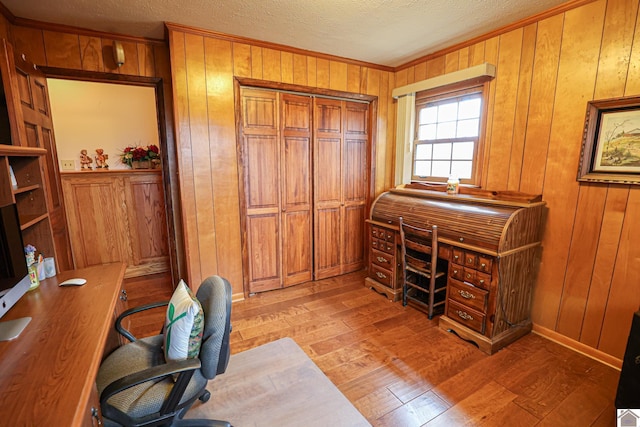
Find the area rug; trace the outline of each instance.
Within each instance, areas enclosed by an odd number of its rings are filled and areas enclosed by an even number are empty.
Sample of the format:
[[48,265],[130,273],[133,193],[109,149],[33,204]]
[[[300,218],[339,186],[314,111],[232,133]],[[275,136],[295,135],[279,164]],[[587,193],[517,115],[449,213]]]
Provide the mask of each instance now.
[[369,423],[291,338],[284,338],[231,356],[226,372],[209,382],[208,389],[211,393],[211,399],[204,404],[197,402],[184,418],[202,418],[228,421],[235,427],[281,427],[288,426],[349,427],[370,426]]

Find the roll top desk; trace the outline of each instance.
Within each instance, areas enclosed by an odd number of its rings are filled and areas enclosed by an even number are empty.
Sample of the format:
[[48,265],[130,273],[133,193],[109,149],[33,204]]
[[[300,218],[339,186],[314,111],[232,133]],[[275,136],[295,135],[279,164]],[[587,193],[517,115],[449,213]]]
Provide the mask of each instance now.
[[411,225],[428,228],[435,224],[438,228],[439,258],[448,261],[447,290],[444,314],[438,319],[440,327],[476,344],[484,352],[491,354],[529,332],[533,328],[530,316],[532,295],[540,257],[542,228],[545,205],[540,196],[530,196],[519,193],[499,193],[473,189],[471,194],[449,195],[442,191],[407,188],[396,188],[382,194],[373,202],[368,222],[369,242],[369,272],[364,284],[396,301],[402,296],[402,281],[399,255],[398,218]]

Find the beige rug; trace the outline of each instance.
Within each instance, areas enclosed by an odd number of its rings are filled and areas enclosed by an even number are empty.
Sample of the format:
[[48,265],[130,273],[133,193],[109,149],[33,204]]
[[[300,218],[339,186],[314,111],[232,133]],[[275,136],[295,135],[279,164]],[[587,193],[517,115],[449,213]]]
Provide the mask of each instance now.
[[229,421],[235,427],[261,426],[266,427],[307,427],[370,426],[369,423],[291,338],[284,338],[244,352],[232,355],[226,372],[209,383],[208,390],[213,394],[206,404],[196,403],[185,418],[203,418]]

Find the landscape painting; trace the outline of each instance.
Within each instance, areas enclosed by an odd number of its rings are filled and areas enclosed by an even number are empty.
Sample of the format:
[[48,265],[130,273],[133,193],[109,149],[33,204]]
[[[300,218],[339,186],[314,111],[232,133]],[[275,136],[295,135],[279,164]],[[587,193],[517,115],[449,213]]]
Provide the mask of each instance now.
[[606,112],[602,113],[598,136],[596,143],[597,149],[595,155],[593,167],[593,171],[612,172],[640,172],[640,110],[631,110],[633,111],[611,112]]
[[616,184],[629,184],[640,185],[640,97],[625,97],[609,99],[588,101],[577,180],[581,182]]

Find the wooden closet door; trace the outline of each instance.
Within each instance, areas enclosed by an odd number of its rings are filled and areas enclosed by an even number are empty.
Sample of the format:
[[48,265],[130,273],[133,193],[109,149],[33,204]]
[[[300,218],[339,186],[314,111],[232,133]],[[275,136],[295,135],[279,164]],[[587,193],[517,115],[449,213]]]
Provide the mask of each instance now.
[[311,98],[307,96],[302,96],[280,93],[281,118],[281,208],[283,271],[283,287],[305,282],[312,279],[313,261],[312,215],[311,146],[312,127],[311,112]]
[[320,279],[358,270],[364,266],[364,227],[366,203],[367,175],[366,153],[368,138],[368,104],[320,98],[315,100],[315,128],[314,163],[315,167],[314,196],[315,225],[314,230],[315,258],[315,279]]
[[343,232],[342,239],[343,250],[341,274],[363,269],[365,253],[364,247],[365,237],[365,220],[367,216],[366,208],[368,181],[367,150],[369,135],[368,125],[369,121],[369,104],[350,102],[345,102],[344,111],[344,144],[342,173],[344,210],[343,215]]
[[342,210],[343,212],[342,179],[343,131],[342,126],[343,101],[328,99],[315,99],[314,128],[314,221],[315,267],[314,276],[316,280],[340,274],[343,245]]
[[242,155],[241,160],[245,199],[245,216],[246,234],[244,242],[248,269],[248,289],[250,293],[280,288],[282,275],[280,204],[280,159],[278,94],[274,92],[241,88],[242,142]]

